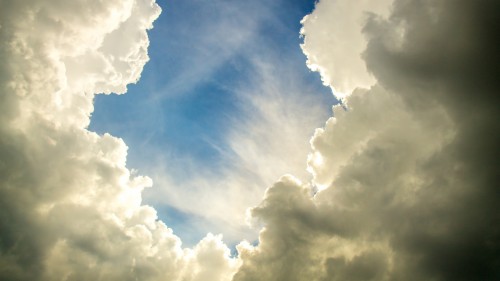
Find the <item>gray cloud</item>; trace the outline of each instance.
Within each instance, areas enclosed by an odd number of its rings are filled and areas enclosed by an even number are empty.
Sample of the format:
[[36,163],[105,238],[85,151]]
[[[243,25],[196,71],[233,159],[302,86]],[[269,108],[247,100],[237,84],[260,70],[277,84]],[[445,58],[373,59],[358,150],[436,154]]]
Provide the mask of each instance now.
[[[322,129],[318,129],[312,140],[313,149],[308,163],[314,176],[312,184],[322,189],[311,199],[309,185],[298,184],[286,177],[268,190],[264,201],[252,211],[254,217],[263,221],[265,228],[261,233],[259,246],[242,249],[243,265],[234,280],[495,280],[499,278],[499,214],[496,210],[499,203],[497,167],[498,111],[494,77],[499,58],[495,50],[498,39],[497,28],[498,4],[493,1],[420,1],[403,0],[394,2],[389,17],[370,13],[363,28],[367,44],[362,56],[377,83],[368,89],[357,89],[345,99],[345,105],[334,107],[334,115]],[[326,45],[309,47],[307,37],[309,32],[306,22],[304,33],[306,37],[306,52],[312,58],[340,56]],[[309,17],[328,16],[327,5],[323,4]],[[342,64],[324,64],[324,73],[335,73],[328,68],[343,68]]]

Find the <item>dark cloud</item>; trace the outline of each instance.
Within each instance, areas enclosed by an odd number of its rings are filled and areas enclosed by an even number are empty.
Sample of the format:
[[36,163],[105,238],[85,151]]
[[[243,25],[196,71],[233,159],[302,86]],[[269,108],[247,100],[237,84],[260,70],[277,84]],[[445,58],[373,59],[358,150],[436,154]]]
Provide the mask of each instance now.
[[[309,163],[315,178],[312,183],[324,188],[312,199],[306,195],[292,196],[307,188],[284,181],[270,188],[263,203],[252,212],[267,225],[261,236],[261,245],[248,251],[248,256],[243,256],[243,265],[235,280],[254,280],[258,271],[267,273],[260,280],[496,280],[500,278],[500,224],[498,180],[498,100],[496,88],[498,25],[493,19],[499,16],[498,4],[493,1],[414,1],[394,1],[389,18],[371,13],[363,29],[367,39],[367,47],[363,54],[369,70],[378,82],[368,90],[356,90],[345,100],[346,110],[339,106],[335,108],[335,117],[329,120],[324,129],[318,130],[312,140],[313,150]],[[323,45],[322,53],[309,55],[328,56],[329,48]]]
[[[394,243],[405,252],[418,256],[422,269],[445,280],[496,280],[499,276],[499,243],[499,214],[495,209],[499,202],[498,181],[498,151],[496,147],[499,142],[498,109],[498,99],[495,75],[500,56],[495,50],[499,41],[497,16],[500,6],[496,1],[428,1],[425,6],[417,1],[396,1],[392,17],[387,21],[371,19],[365,28],[369,38],[369,43],[365,56],[368,65],[381,85],[401,95],[407,104],[420,115],[426,114],[426,108],[438,103],[448,113],[456,129],[456,135],[452,141],[420,168],[429,182],[428,191],[422,201],[431,203],[419,207],[427,210],[428,215],[418,215],[419,208],[413,208],[410,216],[420,228],[406,232]],[[404,30],[401,45],[396,47],[383,41],[385,37],[393,36],[394,26],[403,26]],[[430,235],[426,229],[438,224],[444,228],[442,235]]]

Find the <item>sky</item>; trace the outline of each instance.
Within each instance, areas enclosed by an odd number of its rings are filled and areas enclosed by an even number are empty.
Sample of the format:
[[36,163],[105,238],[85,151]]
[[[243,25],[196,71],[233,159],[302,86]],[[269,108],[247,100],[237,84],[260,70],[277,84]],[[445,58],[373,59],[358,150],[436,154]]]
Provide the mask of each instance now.
[[497,88],[500,3],[488,0],[411,0],[229,1],[79,0],[75,1],[29,0],[22,1],[0,0],[0,231],[0,280],[136,280],[209,281],[464,280],[500,280],[500,194],[498,190],[499,97]]
[[[174,228],[185,244],[194,244],[208,232],[223,233],[227,242],[236,244],[243,239],[256,240],[258,230],[250,228],[245,221],[246,209],[259,203],[266,188],[284,173],[292,173],[307,178],[305,158],[309,152],[309,140],[317,127],[321,127],[331,113],[331,107],[336,101],[329,89],[323,86],[319,74],[311,71],[305,64],[306,58],[300,47],[300,20],[314,8],[314,1],[165,1],[162,15],[154,22],[154,28],[148,32],[150,43],[148,51],[150,61],[145,67],[139,82],[128,87],[127,96],[101,95],[96,97],[89,129],[100,134],[107,132],[124,139],[128,146],[128,166],[150,176],[155,184],[143,194],[144,202],[155,206],[161,219]],[[259,171],[255,166],[266,167]],[[304,118],[304,112],[308,112],[308,117]]]

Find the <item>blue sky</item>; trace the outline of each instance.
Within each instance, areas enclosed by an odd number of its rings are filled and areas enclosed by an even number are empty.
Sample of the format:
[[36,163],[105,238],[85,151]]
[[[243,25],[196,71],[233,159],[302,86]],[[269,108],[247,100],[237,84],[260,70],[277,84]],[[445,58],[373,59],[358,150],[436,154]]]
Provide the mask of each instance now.
[[[275,111],[297,121],[289,126],[303,126],[298,120],[308,120],[306,128],[293,128],[304,133],[288,142],[307,148],[309,139],[316,127],[321,127],[329,115],[335,100],[329,89],[321,84],[319,74],[308,69],[300,45],[300,20],[314,8],[314,1],[209,1],[160,1],[163,11],[150,32],[149,62],[145,67],[138,84],[129,85],[127,95],[96,95],[90,130],[100,133],[108,132],[124,139],[129,148],[128,166],[154,178],[154,187],[145,191],[144,202],[154,205],[162,219],[188,244],[195,243],[209,231],[218,233],[226,230],[208,216],[204,217],[191,207],[183,208],[191,202],[187,199],[179,203],[174,199],[164,199],[181,190],[190,189],[192,178],[239,177],[238,184],[245,185],[248,180],[261,188],[253,192],[255,204],[265,189],[280,175],[281,170],[267,177],[242,175],[244,171],[234,167],[241,166],[242,157],[229,143],[229,138],[243,135],[246,140],[253,138],[253,133],[243,133],[249,124],[255,129],[273,130]],[[257,112],[254,107],[269,100],[279,101],[266,112]],[[230,240],[249,239],[256,234],[252,232],[244,238],[237,234],[228,234]],[[297,169],[305,170],[306,157],[303,153],[300,157],[302,166]],[[256,153],[273,153],[273,147]],[[266,145],[256,137],[257,147]],[[199,196],[195,192],[178,196]],[[205,189],[220,183],[207,183]],[[168,192],[157,192],[166,187]],[[288,172],[294,172],[292,164]]]

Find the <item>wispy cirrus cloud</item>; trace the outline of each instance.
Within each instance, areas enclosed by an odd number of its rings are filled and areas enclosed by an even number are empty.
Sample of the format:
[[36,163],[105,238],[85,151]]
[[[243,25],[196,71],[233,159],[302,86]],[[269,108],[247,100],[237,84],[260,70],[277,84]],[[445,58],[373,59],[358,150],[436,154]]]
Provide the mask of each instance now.
[[[254,68],[249,84],[244,84],[234,90],[240,107],[239,113],[227,117],[227,131],[223,142],[210,143],[220,154],[218,162],[208,164],[188,158],[175,158],[162,157],[154,176],[157,188],[148,190],[146,196],[155,205],[159,206],[165,204],[198,218],[197,223],[187,222],[193,228],[200,227],[200,233],[208,225],[224,234],[226,239],[235,243],[242,239],[255,240],[257,229],[250,229],[246,221],[246,210],[259,202],[266,187],[271,185],[280,175],[293,172],[307,180],[310,176],[306,169],[306,159],[310,149],[309,139],[317,125],[328,116],[328,109],[316,98],[307,94],[315,89],[306,87],[307,83],[294,76],[293,72],[286,73],[286,66],[279,67],[270,60],[265,62],[257,61],[252,63]],[[201,223],[199,219],[204,219],[206,223]]]
[[[243,238],[255,240],[257,230],[250,229],[245,222],[246,209],[258,203],[265,189],[284,173],[290,172],[307,177],[305,158],[309,150],[309,140],[315,127],[320,126],[330,113],[334,98],[320,85],[313,86],[312,79],[319,81],[319,75],[309,73],[304,64],[305,58],[299,46],[300,13],[285,3],[235,1],[220,8],[217,3],[198,3],[194,11],[200,20],[195,23],[185,19],[171,24],[170,29],[183,30],[182,35],[172,31],[162,40],[173,40],[185,47],[180,50],[173,46],[164,47],[174,54],[181,54],[176,64],[180,72],[170,75],[159,71],[154,76],[162,75],[165,79],[159,93],[153,91],[131,105],[132,116],[141,116],[138,124],[129,125],[118,118],[116,124],[124,129],[116,131],[116,135],[130,136],[129,128],[146,127],[150,134],[139,134],[137,142],[132,138],[132,155],[135,148],[140,154],[131,163],[154,178],[155,187],[144,192],[146,201],[164,210],[160,215],[179,228],[190,230],[186,237],[194,233],[201,237],[207,230],[224,233],[226,241],[236,243]],[[205,74],[190,76],[186,81],[190,88],[179,92],[170,84],[185,71],[190,75],[198,72],[197,67]],[[288,9],[279,17],[274,13],[280,9]],[[296,44],[288,46],[279,40],[287,40]],[[182,12],[182,7],[174,6],[172,10]]]

